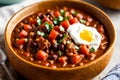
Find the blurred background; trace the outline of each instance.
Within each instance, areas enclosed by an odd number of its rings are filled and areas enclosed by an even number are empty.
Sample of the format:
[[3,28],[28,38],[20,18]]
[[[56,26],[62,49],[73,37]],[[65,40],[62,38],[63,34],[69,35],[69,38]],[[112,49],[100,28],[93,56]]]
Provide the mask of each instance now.
[[[15,13],[24,7],[27,6],[36,2],[43,1],[41,0],[0,0],[0,48],[4,49],[4,42],[3,38],[5,26],[9,20],[13,15]],[[111,19],[113,23],[116,30],[116,33],[119,34],[120,34],[120,0],[82,0],[85,1],[96,6],[104,11]],[[120,63],[120,57],[119,59],[120,53],[119,55],[120,43],[120,36],[117,36],[117,40],[115,46],[115,48],[112,58],[107,66],[103,71],[102,73],[97,76],[94,80],[100,80],[107,75],[110,70],[117,64]],[[9,61],[7,61],[6,64],[11,72],[11,73],[15,78],[17,80],[27,80],[19,74],[10,66]],[[3,69],[1,65],[0,66],[0,80],[9,80],[7,76],[7,75]]]

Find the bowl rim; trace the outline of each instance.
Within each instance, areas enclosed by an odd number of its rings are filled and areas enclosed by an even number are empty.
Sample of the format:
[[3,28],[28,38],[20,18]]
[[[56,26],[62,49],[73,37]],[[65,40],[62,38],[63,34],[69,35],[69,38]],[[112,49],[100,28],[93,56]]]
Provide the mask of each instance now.
[[[91,65],[96,63],[96,62],[100,60],[110,52],[110,50],[114,47],[116,39],[116,32],[111,20],[107,14],[100,9],[93,5],[84,1],[72,0],[70,0],[67,2],[71,1],[69,2],[73,1],[74,2],[81,3],[88,6],[93,8],[103,14],[109,21],[109,23],[110,21],[112,25],[111,25],[113,28],[114,38],[112,43],[110,44],[108,49],[106,50],[104,54],[103,54],[99,57],[94,60],[89,62],[89,63],[84,64],[83,66],[79,66],[71,68],[63,68],[65,67],[61,68],[56,68],[56,69],[49,67],[43,66],[36,64],[24,59],[24,58],[21,57],[16,53],[15,52],[10,44],[11,43],[7,43],[9,42],[7,38],[7,29],[9,24],[13,18],[14,16],[15,18],[16,14],[22,11],[27,8],[29,8],[33,5],[40,4],[42,2],[49,2],[46,0],[45,1],[41,1],[30,5],[23,8],[14,14],[10,19],[7,24],[5,28],[4,37],[4,39],[7,45],[12,52],[12,54],[13,52],[15,56],[27,64],[40,68],[47,69],[47,70],[50,69],[48,70],[61,71],[65,71],[66,70],[67,71],[80,69],[85,68]],[[58,1],[56,0],[48,0],[51,1]],[[63,1],[65,0],[60,0]]]

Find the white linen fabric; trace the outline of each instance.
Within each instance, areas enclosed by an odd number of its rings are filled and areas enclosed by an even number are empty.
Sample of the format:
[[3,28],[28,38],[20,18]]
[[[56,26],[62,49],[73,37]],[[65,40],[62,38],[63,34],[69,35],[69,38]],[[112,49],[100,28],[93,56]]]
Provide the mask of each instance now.
[[0,34],[1,36],[4,32],[4,31],[6,24],[10,18],[11,18],[13,14],[17,12],[19,10],[26,6],[34,3],[37,2],[42,1],[40,0],[24,0],[23,2],[16,4],[6,6],[0,7]]
[[15,4],[14,4],[3,6],[0,7],[0,48],[3,48],[4,50],[4,39],[3,41],[4,36],[4,32],[6,25],[10,19],[16,12],[25,7],[31,4],[42,1],[40,0],[23,0],[22,2]]

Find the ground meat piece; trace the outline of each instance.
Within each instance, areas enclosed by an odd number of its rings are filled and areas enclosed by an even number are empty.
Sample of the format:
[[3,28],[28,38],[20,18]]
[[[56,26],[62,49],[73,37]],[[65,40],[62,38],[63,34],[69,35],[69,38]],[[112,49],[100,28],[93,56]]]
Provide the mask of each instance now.
[[40,38],[36,38],[36,42],[38,43],[39,49],[43,50],[48,49],[51,45],[51,43],[43,37],[38,37]]
[[29,37],[32,37],[30,38],[34,37],[35,33],[34,32],[30,32]]
[[76,64],[80,62],[84,57],[84,55],[80,54],[82,55],[77,54],[73,54],[71,57],[71,63]]
[[78,54],[78,53],[74,46],[75,46],[74,43],[70,42],[72,43],[66,45],[66,52],[68,56],[72,56],[74,54]]
[[89,61],[90,60],[94,60],[96,56],[94,53],[90,53],[88,56]]

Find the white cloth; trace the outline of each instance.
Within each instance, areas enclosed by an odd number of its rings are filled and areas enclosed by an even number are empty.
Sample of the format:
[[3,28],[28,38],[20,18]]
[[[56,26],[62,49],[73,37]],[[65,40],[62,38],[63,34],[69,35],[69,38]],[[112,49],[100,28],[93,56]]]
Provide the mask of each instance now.
[[107,75],[108,76],[106,76],[101,80],[120,80],[120,64],[116,65]]
[[40,0],[25,0],[19,3],[5,6],[1,7],[0,8],[0,48],[3,48],[4,50],[4,39],[3,41],[4,36],[2,35],[4,35],[4,31],[7,23],[8,23],[9,20],[14,14],[15,13],[24,7],[37,2],[42,1]]
[[23,2],[11,5],[9,5],[4,7],[0,7],[0,35],[3,35],[6,24],[13,14],[15,13],[22,8],[26,6],[34,3],[37,2],[42,1],[40,0],[24,0]]

